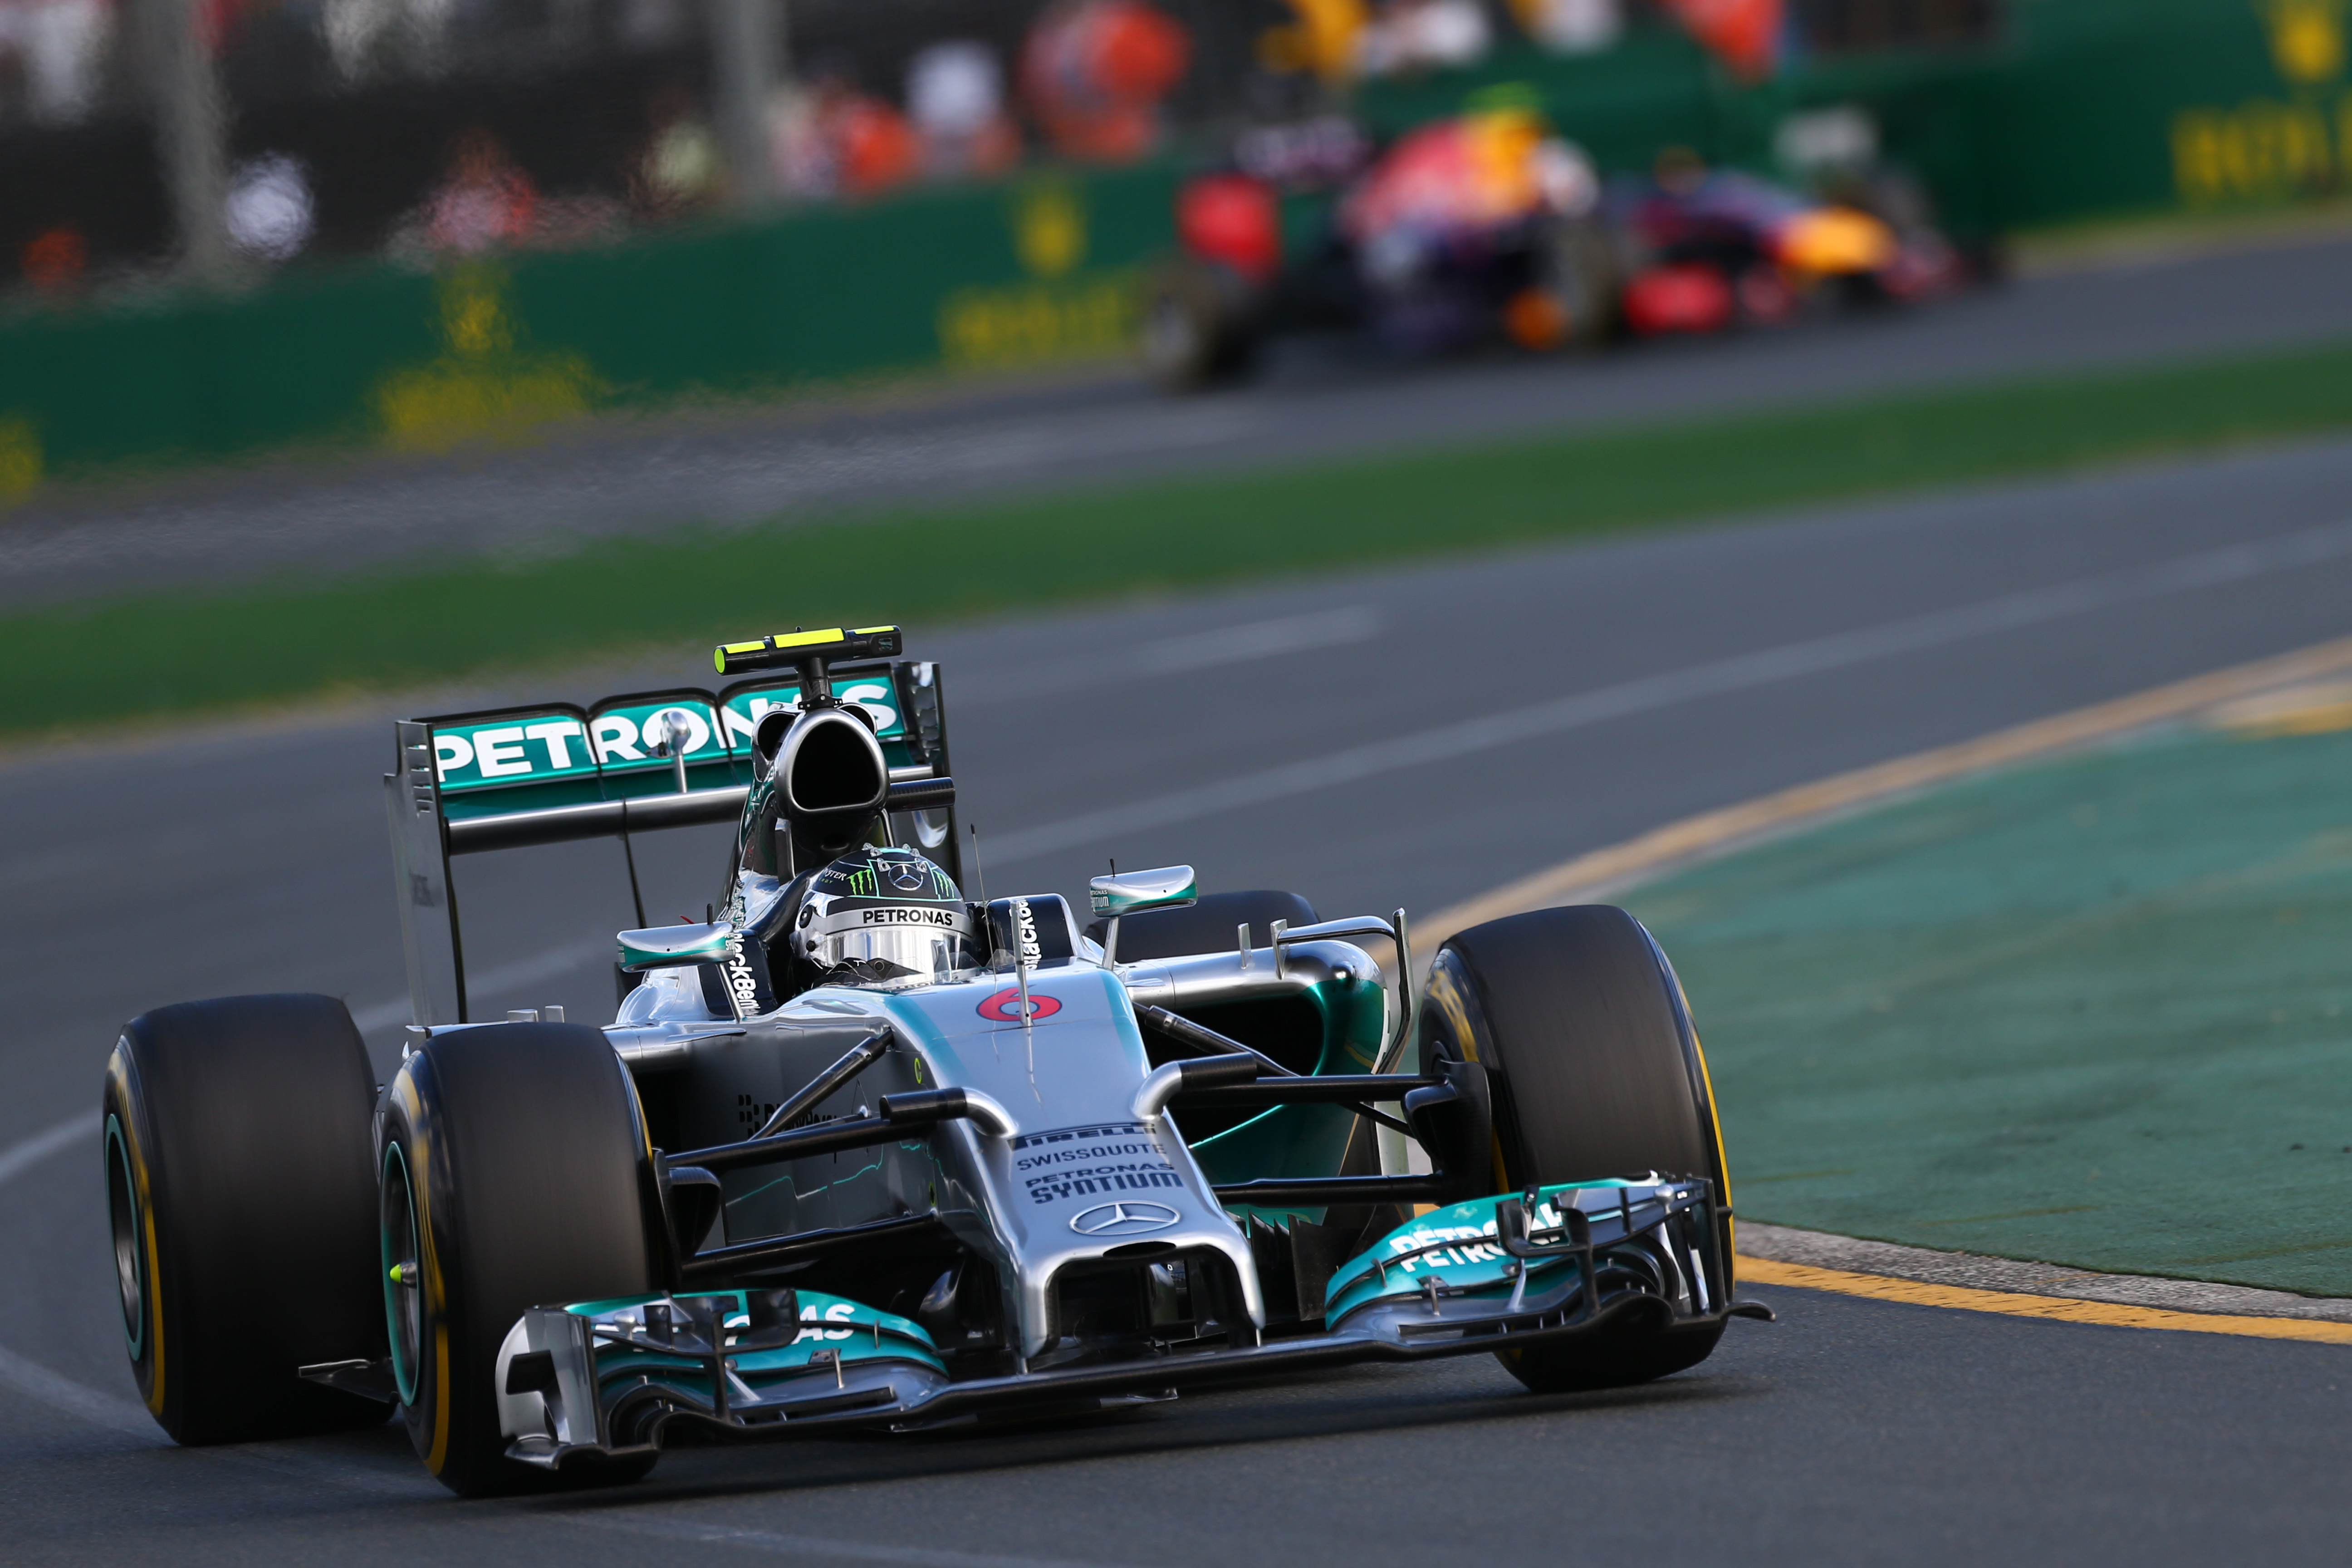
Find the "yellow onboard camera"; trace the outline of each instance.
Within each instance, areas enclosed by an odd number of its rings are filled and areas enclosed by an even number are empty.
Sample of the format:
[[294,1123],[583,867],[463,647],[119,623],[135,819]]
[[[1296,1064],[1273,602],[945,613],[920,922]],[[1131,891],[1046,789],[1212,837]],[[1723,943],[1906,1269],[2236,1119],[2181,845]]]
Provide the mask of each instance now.
[[771,668],[800,667],[813,661],[894,657],[903,652],[901,632],[896,626],[848,629],[833,628],[773,635],[757,640],[722,644],[714,649],[714,665],[720,675]]

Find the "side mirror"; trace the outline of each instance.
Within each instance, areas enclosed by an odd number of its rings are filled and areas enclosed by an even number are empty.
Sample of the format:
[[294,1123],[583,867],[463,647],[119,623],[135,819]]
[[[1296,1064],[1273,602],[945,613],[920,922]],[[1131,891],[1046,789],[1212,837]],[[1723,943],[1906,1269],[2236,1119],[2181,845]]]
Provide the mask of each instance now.
[[737,936],[730,922],[720,921],[709,924],[679,924],[667,927],[621,931],[617,936],[620,968],[632,973],[660,968],[725,961]]
[[1121,875],[1112,874],[1090,879],[1089,901],[1092,913],[1108,919],[1104,960],[1106,964],[1115,964],[1119,919],[1124,915],[1150,910],[1188,906],[1197,902],[1196,875],[1192,867],[1178,866]]
[[1181,866],[1119,875],[1116,874],[1095,878],[1089,883],[1090,908],[1094,914],[1113,919],[1150,909],[1188,906],[1197,901],[1196,878],[1193,867]]

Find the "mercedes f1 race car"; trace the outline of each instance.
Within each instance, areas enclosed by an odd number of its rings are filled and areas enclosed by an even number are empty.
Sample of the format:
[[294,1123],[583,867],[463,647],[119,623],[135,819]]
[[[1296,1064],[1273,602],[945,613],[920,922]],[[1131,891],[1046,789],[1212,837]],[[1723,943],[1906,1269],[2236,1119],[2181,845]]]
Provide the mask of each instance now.
[[[941,674],[886,627],[776,635],[716,650],[727,685],[399,722],[386,792],[414,1023],[391,1081],[381,1085],[344,1005],[318,994],[247,995],[156,1007],[124,1027],[103,1082],[103,1162],[127,1352],[150,1410],[184,1444],[280,1437],[402,1418],[428,1469],[468,1496],[641,1477],[671,1439],[751,1441],[1096,1411],[1338,1363],[1493,1353],[1531,1389],[1590,1389],[1658,1378],[1706,1358],[1732,1317],[1771,1314],[1734,1296],[1728,1191],[1705,1066],[1673,969],[1642,926],[1612,907],[1551,909],[1470,928],[1444,943],[1417,997],[1405,914],[1323,921],[1295,893],[1198,890],[1189,867],[1096,878],[1087,922],[1057,894],[965,898]],[[484,1020],[470,1011],[455,861],[519,847],[730,821],[737,831],[713,920],[618,933],[616,1016],[596,1027],[545,1009]]]

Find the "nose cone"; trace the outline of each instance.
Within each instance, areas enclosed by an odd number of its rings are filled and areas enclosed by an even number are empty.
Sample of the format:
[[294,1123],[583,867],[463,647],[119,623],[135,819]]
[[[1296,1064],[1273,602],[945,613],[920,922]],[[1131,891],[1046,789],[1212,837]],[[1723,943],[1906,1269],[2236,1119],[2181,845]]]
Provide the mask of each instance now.
[[1880,219],[1849,207],[1823,207],[1796,216],[1784,225],[1778,238],[1779,259],[1786,266],[1796,270],[1824,276],[1875,272],[1893,262],[1899,247],[1890,228]]

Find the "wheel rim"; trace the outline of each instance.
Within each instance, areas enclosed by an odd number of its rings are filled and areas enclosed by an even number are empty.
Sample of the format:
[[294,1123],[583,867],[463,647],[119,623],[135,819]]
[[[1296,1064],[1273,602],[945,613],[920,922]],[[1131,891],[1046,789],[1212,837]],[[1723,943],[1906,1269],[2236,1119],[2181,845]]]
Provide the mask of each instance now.
[[380,1186],[380,1256],[386,1317],[395,1384],[401,1404],[415,1405],[421,1352],[422,1284],[418,1223],[409,1173],[402,1146],[396,1141],[387,1144]]
[[109,1113],[105,1126],[105,1160],[110,1227],[126,1344],[134,1363],[143,1356],[146,1285],[140,1209],[124,1136],[118,1116]]

